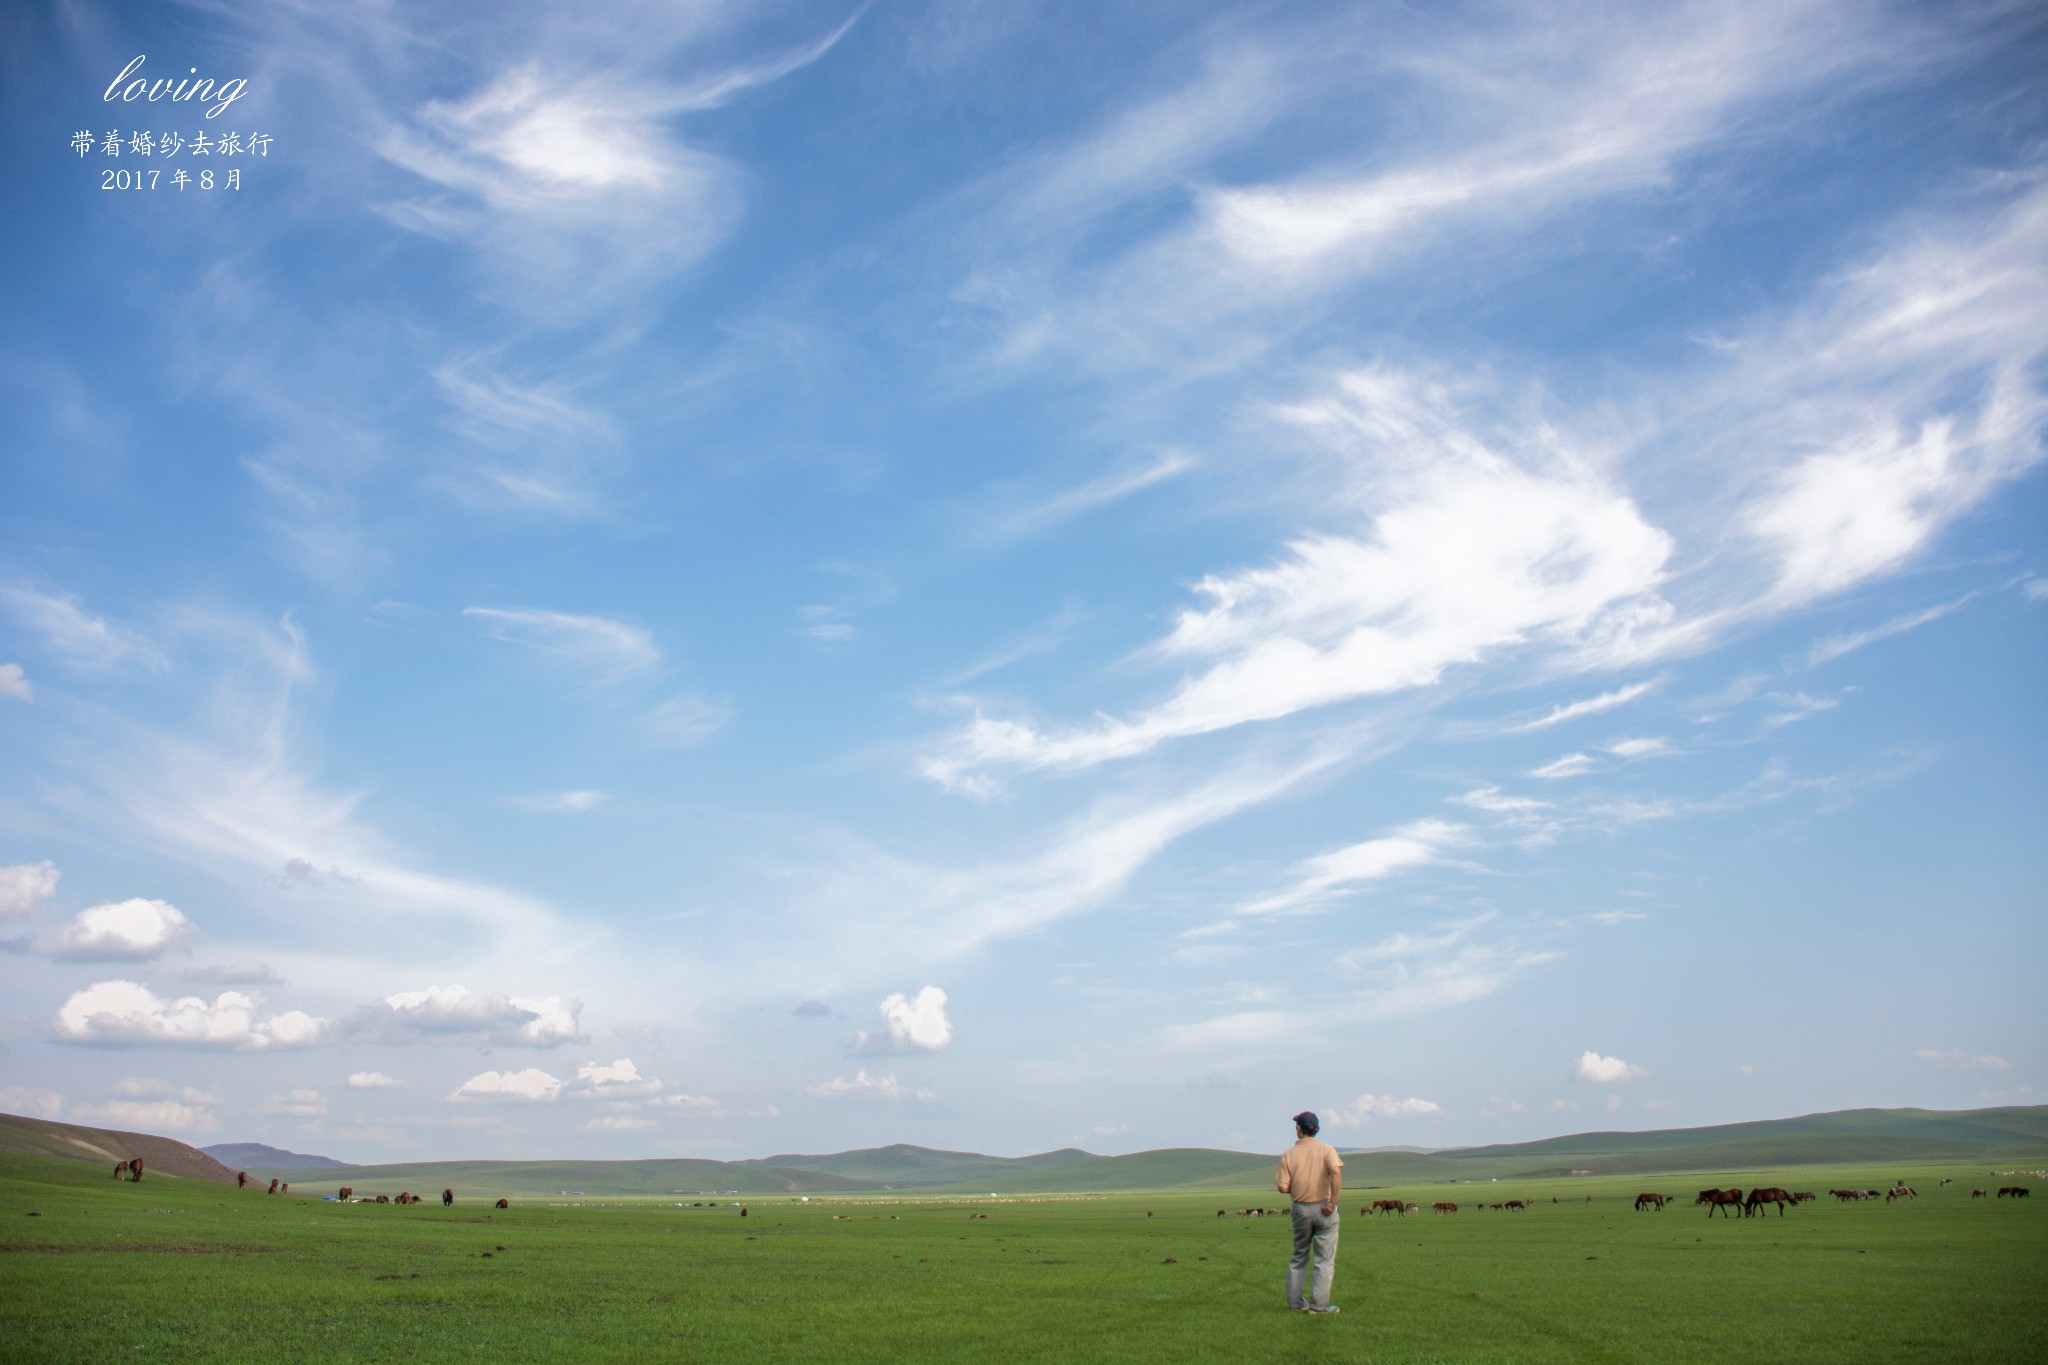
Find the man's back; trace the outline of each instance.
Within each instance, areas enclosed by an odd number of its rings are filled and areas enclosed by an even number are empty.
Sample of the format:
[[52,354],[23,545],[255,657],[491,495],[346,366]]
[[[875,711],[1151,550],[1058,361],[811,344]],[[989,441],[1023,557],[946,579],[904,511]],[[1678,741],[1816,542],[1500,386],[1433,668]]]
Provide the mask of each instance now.
[[1281,1156],[1276,1174],[1276,1187],[1298,1203],[1322,1203],[1334,1197],[1336,1172],[1342,1169],[1342,1162],[1334,1148],[1314,1137],[1304,1135]]

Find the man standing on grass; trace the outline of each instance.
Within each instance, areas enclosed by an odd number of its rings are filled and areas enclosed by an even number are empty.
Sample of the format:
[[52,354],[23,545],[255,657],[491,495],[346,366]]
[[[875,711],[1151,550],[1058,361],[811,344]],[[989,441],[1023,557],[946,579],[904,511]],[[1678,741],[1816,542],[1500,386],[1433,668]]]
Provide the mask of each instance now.
[[[1342,1161],[1334,1149],[1316,1138],[1320,1125],[1318,1116],[1309,1110],[1293,1116],[1298,1141],[1280,1159],[1276,1177],[1277,1190],[1292,1197],[1293,1252],[1287,1278],[1287,1299],[1289,1308],[1314,1313],[1336,1313],[1341,1310],[1329,1303],[1338,1243]],[[1312,1293],[1304,1298],[1312,1252],[1315,1266]]]

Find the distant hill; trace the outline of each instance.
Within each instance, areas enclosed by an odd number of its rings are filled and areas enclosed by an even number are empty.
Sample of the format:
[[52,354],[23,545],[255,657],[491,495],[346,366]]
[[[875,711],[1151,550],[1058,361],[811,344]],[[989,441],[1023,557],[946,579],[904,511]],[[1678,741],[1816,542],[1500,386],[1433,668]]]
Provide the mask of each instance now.
[[0,1114],[0,1151],[104,1163],[110,1173],[114,1162],[139,1157],[145,1162],[145,1180],[153,1173],[234,1184],[236,1174],[213,1157],[174,1138],[112,1130],[4,1114]]
[[[1277,1154],[1180,1147],[1108,1157],[1069,1148],[1014,1159],[899,1144],[832,1154],[785,1154],[743,1161],[672,1159],[628,1161],[465,1161],[353,1166],[287,1153],[299,1165],[266,1164],[252,1156],[243,1168],[265,1179],[273,1175],[307,1185],[309,1170],[321,1170],[322,1181],[382,1192],[456,1190],[459,1198],[558,1195],[563,1192],[618,1196],[819,1194],[899,1191],[935,1194],[1077,1193],[1148,1189],[1268,1189]],[[1385,1148],[1346,1153],[1346,1186],[1351,1189],[1590,1173],[1608,1175],[1678,1171],[1735,1171],[1841,1163],[1884,1167],[1914,1163],[2038,1163],[2048,1159],[2048,1105],[1959,1111],[1865,1109],[1688,1129],[1589,1132],[1511,1144],[1431,1151]],[[212,1168],[204,1178],[232,1179],[231,1170],[176,1141],[0,1116],[0,1148],[110,1161],[123,1141],[155,1167],[160,1163],[141,1143],[162,1144]],[[255,1143],[212,1148],[216,1152],[278,1152]]]
[[260,1168],[271,1170],[319,1169],[345,1167],[347,1163],[325,1156],[297,1153],[259,1143],[229,1143],[209,1145],[199,1149],[230,1168]]

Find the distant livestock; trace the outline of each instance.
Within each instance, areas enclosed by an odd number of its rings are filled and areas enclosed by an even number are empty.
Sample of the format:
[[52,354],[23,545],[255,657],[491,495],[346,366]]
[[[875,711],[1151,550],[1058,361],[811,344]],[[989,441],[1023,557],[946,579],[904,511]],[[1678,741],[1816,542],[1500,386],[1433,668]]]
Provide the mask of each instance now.
[[1997,1193],[1997,1197],[2002,1198],[2006,1197],[2023,1198],[2030,1197],[2030,1191],[2029,1187],[2014,1185],[2000,1188]]
[[343,1202],[347,1202],[352,1199],[354,1192],[352,1187],[340,1187],[338,1194],[339,1199]]
[[1454,1214],[1459,1207],[1455,1202],[1439,1201],[1432,1205],[1432,1214]]
[[1785,1205],[1795,1201],[1790,1193],[1779,1187],[1759,1187],[1751,1190],[1745,1203],[1743,1211],[1745,1217],[1760,1213],[1762,1207],[1766,1204],[1776,1204],[1779,1217],[1783,1217]]
[[1892,1203],[1896,1200],[1913,1199],[1917,1197],[1916,1192],[1910,1187],[1900,1183],[1887,1191],[1884,1196],[1886,1204]]
[[1389,1212],[1405,1215],[1406,1205],[1404,1201],[1397,1199],[1376,1199],[1372,1204],[1369,1210],[1360,1210],[1370,1215]]
[[117,1181],[125,1179],[137,1182],[142,1178],[144,1163],[140,1157],[123,1160],[117,1160],[114,1166],[113,1175]]
[[1662,1195],[1654,1192],[1640,1193],[1635,1200],[1635,1210],[1640,1211],[1647,1207],[1662,1211],[1665,1202]]
[[390,1197],[382,1194],[375,1196],[373,1202],[379,1204],[387,1204],[391,1202]]
[[273,1195],[278,1193],[280,1181],[276,1178],[272,1178],[269,1183],[266,1193]]
[[441,1196],[444,1207],[451,1207],[454,1201],[454,1196],[451,1188],[444,1188]]
[[509,1201],[503,1197],[496,1201],[495,1208],[502,1210],[509,1208]]
[[1699,1191],[1694,1206],[1707,1205],[1710,1219],[1718,1208],[1724,1216],[1730,1216],[1730,1209],[1742,1207],[1743,1193],[1739,1188],[1721,1189],[1709,1189]]
[[1970,1196],[1972,1199],[1986,1197],[1987,1193],[1983,1188],[1972,1188]]
[[1508,1210],[1517,1211],[1526,1211],[1527,1205],[1525,1201],[1521,1199],[1513,1199],[1505,1201],[1504,1208]]
[[236,1178],[238,1188],[246,1187],[248,1180],[248,1176],[246,1171],[237,1171]]

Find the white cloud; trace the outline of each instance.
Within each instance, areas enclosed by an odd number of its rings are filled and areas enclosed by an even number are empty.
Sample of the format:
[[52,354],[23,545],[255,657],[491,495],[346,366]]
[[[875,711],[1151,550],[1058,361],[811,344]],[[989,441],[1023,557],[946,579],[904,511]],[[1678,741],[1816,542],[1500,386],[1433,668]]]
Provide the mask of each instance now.
[[648,1118],[620,1115],[608,1115],[591,1119],[582,1125],[583,1131],[632,1133],[652,1130],[658,1126],[656,1121]]
[[863,1031],[857,1036],[855,1047],[859,1051],[881,1050],[930,1052],[945,1049],[953,1039],[953,1025],[946,1011],[947,997],[943,989],[929,984],[912,997],[900,992],[891,994],[880,1003],[878,1010],[884,1025],[884,1034],[879,1036]]
[[1992,1055],[1972,1055],[1957,1047],[1944,1050],[1923,1047],[1912,1054],[1916,1059],[1961,1069],[2000,1070],[2008,1069],[2010,1064],[2006,1059]]
[[354,1031],[363,1036],[394,1039],[425,1036],[488,1042],[493,1044],[545,1048],[576,1040],[582,1002],[557,996],[528,998],[512,997],[500,992],[475,992],[459,984],[395,993],[378,1004],[357,1011],[349,1020]]
[[1139,467],[1111,472],[1046,500],[1001,517],[993,531],[1000,539],[1026,536],[1077,515],[1095,510],[1178,476],[1195,467],[1195,458],[1179,450],[1165,451]]
[[404,1083],[379,1071],[369,1070],[353,1072],[346,1079],[347,1087],[353,1089],[375,1089],[402,1088]]
[[1449,799],[1459,804],[1494,814],[1521,814],[1549,808],[1551,803],[1533,798],[1505,795],[1498,786],[1487,785]]
[[1294,886],[1243,906],[1237,913],[1245,915],[1269,914],[1317,906],[1349,888],[1383,879],[1401,871],[1440,861],[1446,848],[1462,841],[1468,832],[1464,826],[1430,818],[1405,824],[1389,834],[1307,859],[1299,868]]
[[283,979],[272,967],[262,963],[227,963],[205,965],[186,969],[181,974],[185,979],[220,984],[283,984]]
[[1373,1118],[1402,1118],[1440,1115],[1444,1112],[1438,1104],[1418,1097],[1398,1098],[1392,1095],[1374,1095],[1366,1092],[1347,1104],[1343,1104],[1321,1114],[1325,1127],[1351,1127],[1364,1126]]
[[611,618],[526,608],[472,607],[463,608],[463,615],[482,621],[493,638],[531,648],[599,682],[611,682],[658,668],[663,658],[649,631]]
[[809,1094],[822,1099],[871,1099],[895,1102],[909,1100],[929,1101],[938,1098],[933,1090],[921,1088],[914,1089],[901,1083],[894,1075],[871,1076],[863,1067],[852,1078],[836,1077],[810,1087]]
[[1575,1061],[1572,1078],[1579,1081],[1606,1084],[1628,1081],[1649,1075],[1646,1069],[1628,1063],[1617,1057],[1603,1056],[1589,1049]]
[[731,718],[731,706],[726,702],[693,694],[683,693],[667,697],[651,708],[642,719],[650,734],[660,743],[674,747],[684,747],[701,742],[724,726]]
[[0,587],[0,603],[25,625],[41,634],[49,647],[79,667],[108,668],[130,659],[158,668],[165,663],[160,652],[130,632],[81,610],[75,597],[49,595],[18,587]]
[[327,1100],[319,1091],[308,1088],[294,1088],[282,1095],[269,1095],[259,1108],[259,1112],[268,1115],[312,1118],[324,1116],[328,1110]]
[[45,860],[34,864],[19,864],[0,868],[0,919],[19,918],[36,914],[53,895],[61,874],[52,862]]
[[517,1072],[486,1071],[472,1077],[446,1097],[451,1101],[469,1101],[554,1102],[560,1095],[564,1084],[557,1078],[536,1068],[528,1068]]
[[563,1092],[573,1098],[611,1100],[656,1095],[662,1088],[662,1081],[642,1076],[631,1059],[621,1058],[610,1064],[586,1063],[579,1065],[574,1079]]
[[1549,780],[1578,776],[1597,767],[1597,761],[1584,752],[1574,752],[1528,772],[1529,776]]
[[34,700],[34,686],[26,677],[23,667],[19,663],[0,663],[0,696],[28,702]]
[[1463,426],[1446,394],[1415,377],[1379,367],[1337,375],[1329,395],[1285,410],[1289,421],[1341,452],[1354,470],[1347,498],[1369,523],[1360,534],[1311,533],[1296,537],[1281,560],[1264,567],[1210,575],[1194,586],[1205,605],[1183,610],[1156,656],[1206,665],[1167,699],[1133,717],[1056,730],[982,715],[923,765],[928,776],[953,786],[983,767],[1071,770],[1140,754],[1169,741],[1282,717],[1348,700],[1434,685],[1452,668],[1532,646],[1565,652],[1603,648],[1669,611],[1655,595],[1672,545],[1669,535],[1647,523],[1629,498],[1550,448],[1500,451]]
[[1948,616],[1972,600],[1973,593],[1953,601],[1896,617],[1866,630],[1830,636],[1818,641],[1808,649],[1805,661],[1808,668],[1817,667],[1873,643],[1905,633]]
[[1779,727],[1795,723],[1809,716],[1833,709],[1840,705],[1842,697],[1814,697],[1802,692],[1770,694],[1770,700],[1782,709],[1765,718],[1765,725]]
[[175,907],[160,900],[132,898],[124,901],[103,903],[78,912],[69,924],[37,939],[37,950],[62,960],[77,961],[148,960],[197,932],[187,917]]
[[10,1084],[0,1087],[0,1112],[52,1120],[61,1117],[65,1106],[62,1094],[53,1090]]
[[1606,746],[1607,752],[1625,760],[1631,760],[1667,754],[1673,750],[1669,740],[1661,737],[1634,737],[1615,741]]
[[[719,1101],[712,1097],[676,1092],[658,1096],[647,1101],[646,1107],[683,1109],[709,1117],[725,1117],[725,1110]],[[776,1116],[771,1105],[767,1116]],[[761,1117],[759,1113],[750,1112],[748,1117]]]
[[306,1047],[321,1041],[331,1024],[296,1010],[264,1016],[253,998],[230,990],[210,1002],[200,997],[159,998],[146,985],[124,980],[100,981],[72,994],[59,1009],[54,1024],[55,1037],[68,1042],[111,1044],[148,1044],[256,1051]]
[[1586,912],[1580,918],[1590,923],[1611,926],[1648,919],[1649,915],[1645,912],[1618,909]]
[[515,808],[536,813],[583,813],[593,810],[609,798],[605,792],[593,790],[572,790],[560,792],[509,798],[507,804]]
[[201,1134],[213,1131],[221,1125],[213,1110],[202,1106],[169,1099],[149,1100],[118,1099],[72,1106],[70,1118],[131,1131]]
[[1647,693],[1659,684],[1653,680],[1633,684],[1582,700],[1558,705],[1541,717],[1507,727],[1501,732],[1507,734],[1527,733],[1561,724],[1587,715],[1600,713],[1626,704]]

